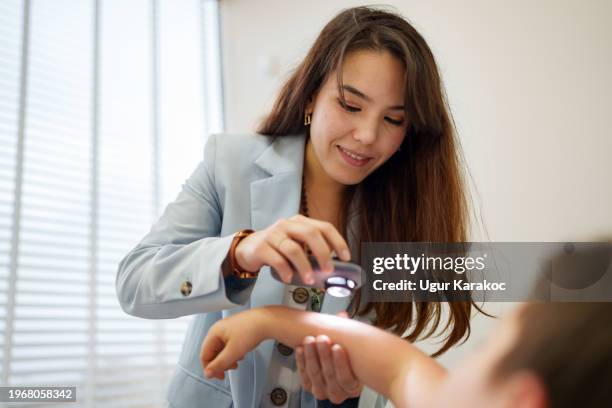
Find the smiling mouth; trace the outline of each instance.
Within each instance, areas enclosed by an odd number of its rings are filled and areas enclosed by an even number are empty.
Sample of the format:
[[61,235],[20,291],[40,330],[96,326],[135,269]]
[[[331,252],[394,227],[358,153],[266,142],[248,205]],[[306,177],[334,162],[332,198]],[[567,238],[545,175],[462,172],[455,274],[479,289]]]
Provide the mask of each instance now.
[[372,159],[371,157],[358,155],[349,151],[348,151],[339,145],[335,146],[337,147],[343,159],[349,164],[356,166],[362,166],[368,162]]

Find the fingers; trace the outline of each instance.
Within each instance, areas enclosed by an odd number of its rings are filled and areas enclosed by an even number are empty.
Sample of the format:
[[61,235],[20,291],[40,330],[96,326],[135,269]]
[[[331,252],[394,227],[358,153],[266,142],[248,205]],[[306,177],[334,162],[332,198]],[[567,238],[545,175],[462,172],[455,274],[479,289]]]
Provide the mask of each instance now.
[[299,215],[286,219],[282,219],[273,224],[267,240],[270,246],[287,258],[299,272],[304,280],[308,283],[308,276],[311,272],[310,264],[303,249],[302,244],[306,244],[323,270],[333,271],[333,266],[331,256],[332,250],[339,254],[341,259],[348,261],[351,257],[349,248],[343,237],[331,223],[310,218]]
[[301,276],[302,280],[308,284],[314,283],[312,266],[305,251],[304,247],[289,236],[281,241],[278,248],[277,248],[280,253],[287,258],[299,275]]
[[[226,374],[222,371],[215,371],[209,370],[211,371],[205,371],[205,375],[209,378],[216,378],[222,380],[224,379],[225,375]],[[235,362],[227,369],[229,370],[233,370],[238,368],[238,364],[239,363]]]
[[277,269],[282,278],[286,283],[290,282],[294,271],[298,271],[304,281],[309,284],[312,283],[312,268],[302,245],[294,240],[295,236],[290,235],[292,227],[290,221],[281,220],[276,223],[277,229],[269,233],[266,240],[269,246],[276,254],[271,254],[276,262],[280,262],[278,256],[282,257],[288,267],[282,267],[282,271]]
[[213,333],[209,333],[203,342],[200,354],[200,359],[204,368],[209,365],[221,351],[224,347],[224,343],[222,339]]
[[301,346],[296,347],[296,361],[302,380],[303,388],[312,393],[318,400],[328,399],[335,404],[339,404],[348,398],[359,396],[362,386],[355,376],[350,366],[347,355],[343,351],[341,347],[337,345],[332,346],[331,340],[326,335],[320,335],[315,338],[311,336],[306,337]]
[[303,343],[306,372],[311,382],[312,394],[318,399],[326,399],[326,386],[323,378],[316,348],[315,337],[309,336],[304,339]]
[[331,352],[337,380],[339,385],[346,395],[350,397],[355,397],[359,395],[363,386],[356,377],[352,369],[347,355],[343,348],[340,345],[336,344],[331,347]]
[[330,339],[327,336],[321,335],[316,337],[316,345],[324,381],[326,386],[326,391],[327,397],[333,404],[338,404],[344,401],[348,396],[338,382],[336,370],[332,356],[331,345]]
[[350,251],[343,237],[331,223],[313,219],[298,214],[288,219],[281,219],[277,221],[255,240],[247,241],[247,246],[238,246],[245,265],[251,264],[256,265],[267,264],[275,269],[284,282],[290,283],[293,273],[297,272],[305,283],[310,284],[314,283],[312,267],[303,245],[308,246],[323,271],[333,272],[332,251],[340,255],[340,259],[350,260]]
[[270,245],[268,250],[267,263],[270,267],[274,268],[285,283],[290,283],[294,270],[288,260],[278,250],[274,248]]
[[264,231],[257,232],[244,239],[236,248],[236,259],[240,265],[248,270],[256,270],[266,263],[276,270],[283,281],[289,283],[293,274],[297,270],[304,282],[310,284],[314,283],[312,268],[304,247],[304,243],[311,251],[321,269],[329,272],[333,272],[332,251],[339,255],[342,260],[349,261],[351,257],[349,248],[343,237],[331,223],[306,217],[298,214],[288,219],[280,219]]
[[232,348],[230,344],[224,344],[219,337],[207,337],[203,344],[201,354],[201,360],[205,376],[223,379],[224,377],[224,371],[237,368],[237,361],[241,360],[244,356],[237,356],[231,352]]
[[295,348],[297,368],[301,378],[302,382],[302,388],[307,391],[312,393],[312,383],[308,374],[306,370],[305,356],[303,346],[299,346]]
[[327,242],[330,248],[334,250],[339,256],[342,261],[349,261],[351,258],[350,250],[345,240],[333,224],[327,222],[306,217],[304,217],[307,222],[315,226],[321,233],[323,237]]
[[320,268],[328,272],[333,272],[333,265],[331,257],[331,248],[320,229],[320,223],[312,223],[310,218],[302,217],[296,222],[291,224],[288,231],[289,235],[305,243],[311,251],[318,263]]
[[332,255],[332,250],[339,254],[341,259],[347,261],[351,259],[349,247],[343,237],[331,223],[298,215],[291,218],[296,222],[288,224],[290,226],[289,235],[307,244],[311,250],[321,268],[329,272],[333,272]]

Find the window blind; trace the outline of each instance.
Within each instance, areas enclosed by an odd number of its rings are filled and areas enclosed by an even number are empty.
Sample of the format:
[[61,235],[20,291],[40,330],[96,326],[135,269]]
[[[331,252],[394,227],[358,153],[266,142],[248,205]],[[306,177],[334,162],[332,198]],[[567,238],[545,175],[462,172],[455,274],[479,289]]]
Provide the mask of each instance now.
[[15,196],[15,183],[17,168],[16,164],[19,147],[19,126],[20,72],[23,8],[17,0],[8,0],[0,3],[0,339],[2,343],[0,349],[0,374],[3,384],[7,380],[10,367],[10,339],[12,335],[15,276],[11,266],[14,255],[12,251],[12,244],[13,238],[17,238],[13,232],[16,201]]
[[189,317],[169,320],[146,320],[123,314],[116,299],[114,284],[118,261],[143,237],[201,158],[206,135],[222,129],[222,119],[217,3],[213,1],[108,0],[102,1],[58,0],[8,0],[0,3],[0,312],[2,385],[77,385],[77,403],[65,404],[71,407],[162,407],[166,388],[176,363]]

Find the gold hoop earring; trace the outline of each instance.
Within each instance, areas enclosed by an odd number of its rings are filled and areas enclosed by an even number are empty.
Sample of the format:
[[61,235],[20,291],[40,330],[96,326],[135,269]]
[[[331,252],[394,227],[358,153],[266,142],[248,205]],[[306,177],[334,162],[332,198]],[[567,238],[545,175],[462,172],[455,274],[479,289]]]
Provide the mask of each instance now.
[[307,113],[305,113],[304,120],[304,125],[307,126],[311,124],[311,114]]

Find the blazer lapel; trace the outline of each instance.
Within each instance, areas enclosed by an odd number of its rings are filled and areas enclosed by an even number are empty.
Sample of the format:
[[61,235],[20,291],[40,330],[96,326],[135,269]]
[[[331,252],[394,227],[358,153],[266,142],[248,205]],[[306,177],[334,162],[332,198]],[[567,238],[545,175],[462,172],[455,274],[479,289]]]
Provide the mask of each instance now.
[[[291,217],[299,212],[305,141],[305,135],[278,136],[254,163],[270,176],[252,182],[250,186],[251,200],[251,220],[252,228],[256,230],[265,229],[279,219]],[[251,306],[255,307],[273,304],[280,304],[282,300],[284,284],[272,278],[269,267],[263,267],[251,296]]]
[[[304,154],[305,134],[295,136],[278,136],[255,161],[255,165],[266,173],[266,177],[253,181],[250,186],[251,202],[251,225],[254,230],[263,230],[280,218],[286,218],[298,213],[299,209]],[[266,266],[261,269],[250,298],[250,304],[251,308],[282,303],[285,285],[272,277],[270,271],[270,267]],[[264,342],[254,351],[253,358],[254,363],[253,368],[254,390],[261,389],[268,383],[268,368],[274,346],[274,342]],[[261,395],[254,395],[255,402],[261,400]],[[258,385],[257,381],[263,381],[263,385]]]

